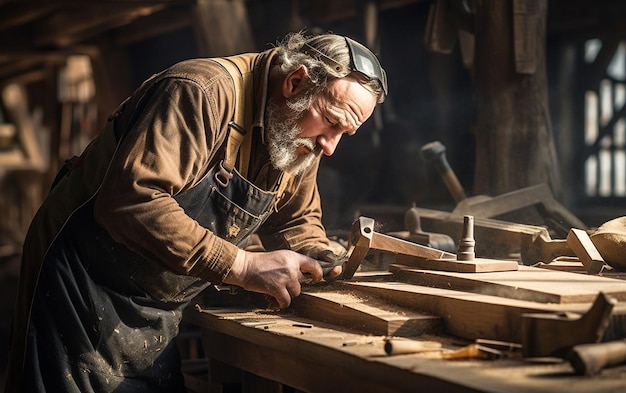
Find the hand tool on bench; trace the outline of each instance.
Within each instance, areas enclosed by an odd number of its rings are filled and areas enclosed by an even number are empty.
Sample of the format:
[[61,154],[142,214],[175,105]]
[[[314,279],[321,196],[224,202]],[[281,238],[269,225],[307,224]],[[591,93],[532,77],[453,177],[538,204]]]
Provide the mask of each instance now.
[[590,309],[583,316],[576,314],[528,313],[522,315],[521,327],[522,351],[524,357],[563,357],[575,346],[581,344],[596,343],[600,341],[610,321],[611,313],[617,301],[604,293],[600,292]]
[[[458,246],[456,258],[447,258],[429,259],[424,262],[419,260],[415,262],[418,267],[425,269],[438,270],[451,272],[474,273],[513,271],[518,270],[518,262],[511,260],[505,260],[482,258],[476,258],[475,252],[474,227],[474,216],[466,215],[463,220],[462,233]],[[407,258],[403,258],[405,263]]]
[[602,343],[581,344],[573,347],[567,358],[577,374],[581,375],[592,376],[598,374],[603,368],[626,364],[626,340],[616,340]]
[[374,228],[375,223],[374,219],[366,217],[359,217],[352,225],[349,242],[349,256],[344,266],[342,279],[351,279],[370,250],[376,250],[428,259],[437,259],[446,257],[454,259],[455,255],[450,253],[407,241],[391,236],[376,232]]
[[580,229],[572,228],[568,234],[567,239],[566,238],[568,244],[574,251],[585,268],[588,274],[597,274],[603,271],[605,264],[604,260],[586,232]]
[[419,341],[400,338],[389,338],[385,340],[384,347],[385,353],[388,355],[395,355],[419,353],[423,352],[438,351],[442,349],[442,343],[435,341]]
[[[549,263],[556,257],[565,256],[577,256],[566,240],[557,239],[553,240],[545,227],[507,222],[488,218],[474,217],[474,231],[477,242],[476,253],[486,258],[509,258],[513,255],[519,254],[522,263],[526,265],[533,265],[540,262]],[[457,236],[462,232],[463,218],[448,212],[415,207],[407,210],[406,215],[414,215],[419,217],[424,230],[442,233],[452,236]]]
[[445,154],[445,148],[438,140],[426,144],[421,148],[420,153],[424,162],[433,164],[442,177],[443,181],[457,204],[452,213],[457,216],[472,215],[477,218],[498,218],[505,221],[518,222],[533,225],[542,225],[551,229],[556,235],[565,237],[571,227],[587,229],[585,224],[554,198],[552,191],[548,185],[544,183],[534,185],[495,196],[479,195],[466,198],[462,187],[447,160]]
[[404,219],[404,225],[405,231],[386,232],[388,235],[419,244],[433,248],[453,253],[456,252],[456,245],[454,240],[447,234],[431,232],[427,232],[422,230],[420,221],[418,216],[411,214],[405,214]]
[[[407,241],[374,231],[375,220],[365,217],[359,217],[353,224],[351,228],[349,257],[345,265],[342,278],[351,279],[370,249],[389,252],[406,257],[403,263],[409,264],[416,263],[419,268],[439,270],[467,272],[476,272],[517,270],[517,263],[513,261],[502,261],[488,260],[481,258],[477,259],[473,258],[473,240],[469,235],[462,238],[460,243],[459,254],[454,254]],[[467,254],[472,247],[471,257]]]

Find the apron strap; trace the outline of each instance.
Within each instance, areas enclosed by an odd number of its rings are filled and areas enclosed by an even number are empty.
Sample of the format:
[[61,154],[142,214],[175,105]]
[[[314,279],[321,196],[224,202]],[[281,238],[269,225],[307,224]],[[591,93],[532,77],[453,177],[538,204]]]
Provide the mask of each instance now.
[[223,165],[224,169],[230,172],[234,169],[238,154],[239,160],[238,170],[246,178],[249,164],[252,140],[252,133],[250,132],[252,120],[252,106],[253,92],[252,73],[248,72],[242,74],[240,69],[235,63],[233,57],[227,58],[218,58],[212,59],[222,65],[231,76],[235,87],[235,108],[233,119],[229,124],[229,132]]
[[[240,68],[236,64],[240,58],[236,57],[216,58],[213,59],[224,67],[231,76],[234,83],[236,95],[235,109],[233,117],[233,121],[229,122],[229,132],[225,155],[225,157],[221,165],[226,172],[230,173],[235,166],[237,155],[239,155],[239,162],[238,171],[243,177],[247,177],[252,141],[252,137],[251,126],[253,118],[252,110],[253,88],[252,73],[248,72],[242,73]],[[289,173],[283,172],[279,178],[275,189],[277,196],[274,207],[277,211],[277,206],[282,197],[291,177]],[[222,178],[224,178],[227,185],[227,178],[226,173],[222,173]]]

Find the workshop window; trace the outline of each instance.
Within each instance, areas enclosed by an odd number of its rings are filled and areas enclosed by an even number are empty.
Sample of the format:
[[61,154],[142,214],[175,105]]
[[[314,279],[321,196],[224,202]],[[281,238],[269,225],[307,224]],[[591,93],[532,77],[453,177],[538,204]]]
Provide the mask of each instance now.
[[[588,197],[597,197],[606,198],[626,196],[626,46],[626,42],[620,42],[616,47],[612,57],[596,86],[595,90],[587,90],[585,94],[585,121],[584,125],[585,161],[585,192]],[[600,40],[594,39],[586,42],[584,57],[586,63],[592,63],[596,61],[602,45]]]

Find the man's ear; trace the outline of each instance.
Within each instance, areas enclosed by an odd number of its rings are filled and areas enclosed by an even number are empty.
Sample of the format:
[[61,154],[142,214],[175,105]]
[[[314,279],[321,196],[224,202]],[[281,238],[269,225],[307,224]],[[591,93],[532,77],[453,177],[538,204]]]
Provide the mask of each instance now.
[[288,98],[299,93],[307,87],[308,79],[309,81],[307,68],[303,65],[300,65],[289,72],[286,76],[283,81],[282,88],[282,93],[285,98]]

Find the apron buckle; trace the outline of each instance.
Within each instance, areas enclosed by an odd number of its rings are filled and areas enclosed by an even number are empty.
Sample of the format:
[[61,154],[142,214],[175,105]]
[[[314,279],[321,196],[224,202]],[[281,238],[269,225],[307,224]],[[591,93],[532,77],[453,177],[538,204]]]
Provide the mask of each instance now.
[[233,175],[230,171],[226,170],[223,165],[223,160],[219,165],[219,169],[215,174],[214,176],[217,183],[222,187],[227,187],[229,183],[230,179],[232,179]]

